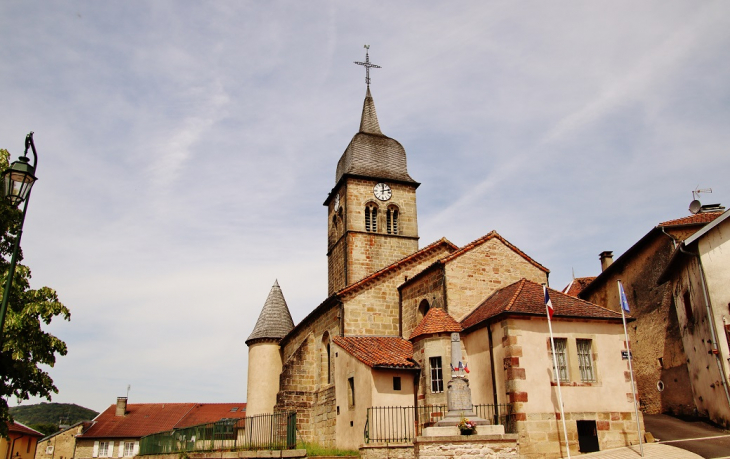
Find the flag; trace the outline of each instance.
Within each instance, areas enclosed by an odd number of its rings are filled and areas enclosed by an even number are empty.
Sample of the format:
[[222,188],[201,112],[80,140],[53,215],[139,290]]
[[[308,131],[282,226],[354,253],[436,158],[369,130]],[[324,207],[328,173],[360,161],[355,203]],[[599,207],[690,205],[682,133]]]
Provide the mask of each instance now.
[[554,312],[554,309],[550,298],[546,286],[543,285],[544,295],[544,299],[549,319],[551,320]]
[[470,370],[468,368],[468,364],[465,364],[464,366],[464,370],[466,373],[470,373]]
[[625,292],[622,285],[620,281],[618,283],[619,285],[620,301],[622,309],[627,313],[630,313],[629,305],[626,296]]
[[451,372],[456,371],[453,365],[453,364],[450,363],[451,371],[453,371]]
[[461,361],[459,361],[458,367],[459,371],[463,371],[463,365]]

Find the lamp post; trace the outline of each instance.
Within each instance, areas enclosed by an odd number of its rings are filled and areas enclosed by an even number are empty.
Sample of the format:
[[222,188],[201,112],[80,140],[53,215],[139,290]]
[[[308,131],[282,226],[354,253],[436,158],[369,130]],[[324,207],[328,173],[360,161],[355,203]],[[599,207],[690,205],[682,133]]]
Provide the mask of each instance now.
[[[14,207],[24,203],[19,230],[14,244],[9,268],[4,288],[2,300],[0,307],[0,350],[3,342],[3,330],[7,309],[9,294],[11,288],[16,266],[18,253],[31,189],[37,179],[34,174],[37,166],[37,154],[33,139],[33,132],[29,132],[25,140],[25,152],[18,160],[13,162],[10,166],[2,175],[2,194],[9,204]],[[32,166],[27,155],[31,147],[34,159]]]

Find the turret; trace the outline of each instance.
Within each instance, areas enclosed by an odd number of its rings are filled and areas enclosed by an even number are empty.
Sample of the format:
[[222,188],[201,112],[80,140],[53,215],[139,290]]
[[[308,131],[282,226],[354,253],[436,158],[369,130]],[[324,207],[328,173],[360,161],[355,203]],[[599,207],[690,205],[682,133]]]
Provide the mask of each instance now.
[[259,414],[272,413],[276,402],[276,397],[279,390],[279,377],[282,370],[282,360],[279,342],[294,326],[291,315],[278,282],[275,281],[264,305],[253,331],[246,341],[248,348],[247,416],[253,416]]

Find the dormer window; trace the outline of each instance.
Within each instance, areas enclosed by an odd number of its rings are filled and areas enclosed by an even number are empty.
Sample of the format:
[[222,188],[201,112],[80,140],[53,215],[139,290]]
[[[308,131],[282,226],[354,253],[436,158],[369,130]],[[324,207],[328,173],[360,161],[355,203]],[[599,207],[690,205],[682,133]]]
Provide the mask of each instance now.
[[367,232],[377,232],[377,205],[370,203],[365,206],[365,228]]
[[387,210],[387,234],[398,234],[398,229],[399,211],[396,206],[389,206]]

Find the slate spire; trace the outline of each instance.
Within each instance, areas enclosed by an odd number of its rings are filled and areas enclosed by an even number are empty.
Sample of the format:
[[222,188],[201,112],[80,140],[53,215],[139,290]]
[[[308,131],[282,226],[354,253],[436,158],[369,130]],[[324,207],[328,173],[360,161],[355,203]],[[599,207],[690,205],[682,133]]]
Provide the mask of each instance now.
[[361,120],[359,132],[369,134],[380,135],[384,135],[380,129],[375,107],[374,101],[371,94],[369,86],[368,86],[364,103]]
[[253,331],[246,341],[246,345],[250,345],[252,341],[262,339],[269,339],[278,340],[284,337],[290,331],[294,328],[293,321],[277,279],[272,287],[255,326]]

